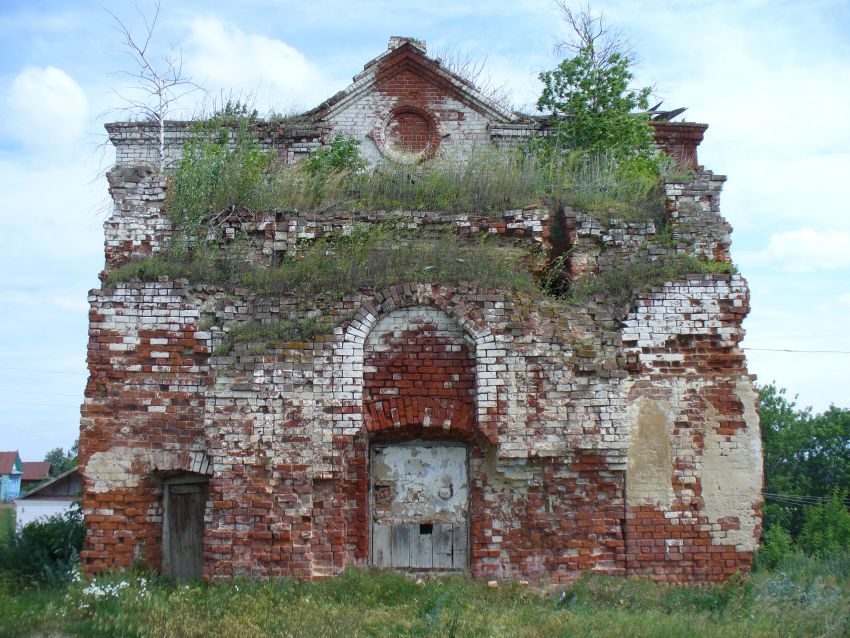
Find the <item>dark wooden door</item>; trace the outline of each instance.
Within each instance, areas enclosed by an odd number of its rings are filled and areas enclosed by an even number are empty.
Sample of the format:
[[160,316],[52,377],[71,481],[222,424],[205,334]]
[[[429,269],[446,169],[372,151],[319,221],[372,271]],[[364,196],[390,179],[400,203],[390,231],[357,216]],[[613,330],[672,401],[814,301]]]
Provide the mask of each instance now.
[[163,573],[167,576],[182,581],[201,579],[203,572],[203,540],[204,516],[208,487],[207,483],[191,483],[189,484],[170,484],[165,487],[165,520]]

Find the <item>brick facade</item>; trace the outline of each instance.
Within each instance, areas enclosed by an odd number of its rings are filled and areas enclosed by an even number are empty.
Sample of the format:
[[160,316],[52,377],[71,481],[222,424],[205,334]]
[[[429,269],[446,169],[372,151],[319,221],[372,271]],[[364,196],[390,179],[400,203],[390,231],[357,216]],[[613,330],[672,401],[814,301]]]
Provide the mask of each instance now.
[[[370,562],[369,446],[376,442],[460,440],[467,445],[469,480],[469,571],[476,577],[523,577],[551,583],[568,582],[583,571],[646,575],[665,581],[717,581],[749,568],[760,532],[761,461],[754,389],[739,345],[750,300],[744,278],[734,275],[693,275],[661,285],[623,309],[613,310],[600,298],[579,309],[507,289],[482,289],[473,282],[411,281],[307,305],[297,291],[266,298],[242,289],[169,280],[122,283],[90,293],[89,380],[82,412],[80,450],[87,532],[83,563],[89,573],[128,568],[141,561],[158,569],[163,557],[163,486],[170,477],[190,475],[209,482],[203,534],[203,574],[209,578],[282,575],[312,579]],[[395,38],[386,54],[369,63],[350,88],[314,110],[296,127],[262,125],[267,145],[292,162],[339,130],[361,137],[372,162],[396,152],[466,151],[475,144],[525,135],[536,126],[502,110],[425,55],[422,43]],[[675,247],[656,245],[653,222],[601,224],[578,211],[532,208],[491,216],[401,213],[411,227],[448,227],[467,234],[484,233],[545,246],[561,241],[573,273],[605,268],[650,246],[653,255],[679,251],[728,260],[730,228],[718,213],[722,178],[698,169],[692,182],[667,185],[667,204]],[[109,125],[119,161],[108,177],[115,208],[106,225],[106,271],[166,249],[172,229],[162,209],[166,180],[149,167],[151,147],[143,125]],[[311,214],[283,212],[258,216],[250,230],[255,263],[272,263],[274,255],[360,220],[365,212],[335,211]],[[232,327],[254,321],[283,321],[307,315],[337,326],[311,342],[278,343],[264,350],[242,342],[225,354],[219,347]],[[177,141],[186,127],[175,123],[170,130]],[[552,237],[555,221],[565,236]]]

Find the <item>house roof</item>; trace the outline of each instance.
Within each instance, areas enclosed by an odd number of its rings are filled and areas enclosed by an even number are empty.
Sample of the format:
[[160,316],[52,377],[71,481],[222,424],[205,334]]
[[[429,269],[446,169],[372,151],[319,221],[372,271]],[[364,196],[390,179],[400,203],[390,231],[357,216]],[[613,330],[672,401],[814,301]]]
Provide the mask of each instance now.
[[[16,500],[22,500],[40,496],[45,497],[46,493],[51,493],[57,491],[56,488],[63,483],[68,483],[75,480],[78,484],[75,491],[79,491],[79,469],[74,467],[49,481],[18,497]],[[69,495],[59,494],[54,497],[60,499],[67,499]]]
[[0,474],[9,474],[14,473],[16,469],[20,471],[21,462],[17,451],[0,451]]
[[478,90],[470,81],[443,65],[441,60],[427,56],[424,42],[411,38],[393,36],[390,40],[388,49],[364,65],[364,70],[353,77],[353,83],[315,108],[303,114],[315,120],[325,118],[333,112],[343,107],[362,93],[373,90],[375,86],[406,69],[414,69],[419,74],[429,77],[432,82],[440,84],[477,110],[495,121],[508,123],[517,121],[520,117],[495,102]]
[[47,461],[39,461],[37,462],[22,462],[23,470],[22,481],[42,481],[48,478],[51,467],[51,463]]

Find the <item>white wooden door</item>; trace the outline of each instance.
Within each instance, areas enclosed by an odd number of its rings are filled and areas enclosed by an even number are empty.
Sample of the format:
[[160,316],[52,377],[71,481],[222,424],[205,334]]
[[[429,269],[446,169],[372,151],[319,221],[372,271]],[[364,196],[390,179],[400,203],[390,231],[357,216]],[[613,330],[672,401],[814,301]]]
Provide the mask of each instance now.
[[406,443],[372,445],[370,460],[371,564],[382,568],[420,570],[466,570],[468,563],[469,494],[467,449],[465,444],[453,442],[415,441]]

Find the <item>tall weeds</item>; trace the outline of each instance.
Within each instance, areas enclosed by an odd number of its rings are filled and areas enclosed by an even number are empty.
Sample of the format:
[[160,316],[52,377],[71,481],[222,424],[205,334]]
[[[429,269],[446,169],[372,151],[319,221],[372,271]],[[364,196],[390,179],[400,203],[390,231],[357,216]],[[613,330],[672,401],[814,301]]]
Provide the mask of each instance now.
[[194,282],[206,282],[245,287],[259,294],[272,295],[291,293],[308,296],[330,294],[337,297],[365,288],[380,289],[397,283],[419,281],[457,282],[462,281],[476,282],[483,287],[503,287],[534,292],[536,286],[528,265],[532,258],[526,252],[494,241],[465,239],[452,232],[423,235],[401,230],[391,220],[381,224],[357,224],[347,233],[338,233],[301,245],[295,255],[285,257],[278,266],[269,268],[252,266],[247,260],[245,247],[237,242],[224,249],[213,243],[199,242],[192,250],[172,252],[123,266],[108,274],[106,286],[133,279],[153,281],[160,277],[186,278]]
[[538,149],[479,146],[463,157],[446,153],[417,165],[385,160],[369,171],[357,153],[356,141],[339,136],[305,161],[295,165],[278,164],[259,145],[255,136],[245,126],[223,128],[217,133],[206,130],[186,146],[183,159],[176,170],[166,205],[168,214],[181,230],[197,234],[221,212],[229,210],[257,212],[290,209],[304,210],[337,207],[376,209],[436,210],[449,212],[485,214],[547,201],[563,203],[593,214],[629,219],[649,219],[663,209],[662,177],[668,163],[664,158],[619,160],[609,153],[591,153],[584,151],[557,152]]

